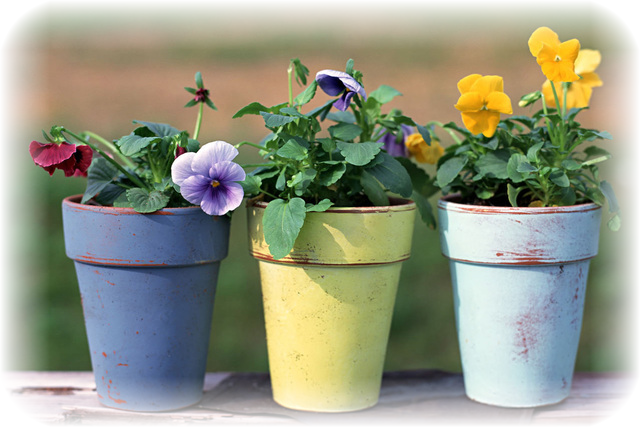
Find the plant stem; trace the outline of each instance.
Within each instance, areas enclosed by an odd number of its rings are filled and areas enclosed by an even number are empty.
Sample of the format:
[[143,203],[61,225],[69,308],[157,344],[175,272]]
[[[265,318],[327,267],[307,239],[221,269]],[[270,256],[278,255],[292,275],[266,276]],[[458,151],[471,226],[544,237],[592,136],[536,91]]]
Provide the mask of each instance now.
[[449,134],[450,136],[458,145],[462,143],[462,140],[457,137],[453,130],[446,128],[445,128],[444,124],[438,121],[429,121],[425,127],[429,127],[430,125],[434,125],[439,127]]
[[243,168],[250,168],[265,167],[276,166],[276,164],[274,163],[261,163],[259,164],[244,164],[240,166]]
[[200,103],[194,132],[193,139],[198,140],[198,138],[201,126],[202,119],[203,117],[204,103]]
[[235,148],[239,148],[244,145],[248,145],[261,150],[267,150],[266,147],[256,144],[246,141],[244,141],[239,143],[234,146]]
[[[128,166],[128,167],[135,170],[135,166],[131,160],[125,156],[117,149],[115,145],[101,136],[90,131],[84,131],[83,133],[103,144],[106,147]],[[71,134],[68,130],[67,132]],[[75,135],[72,136],[76,137]]]
[[289,107],[293,107],[293,94],[292,81],[292,77],[294,66],[293,62],[290,62],[290,64],[287,70],[288,78],[288,82],[289,102]]
[[153,189],[145,184],[135,175],[128,172],[125,168],[95,145],[83,139],[79,136],[72,132],[64,128],[64,132],[65,132],[74,138],[90,147],[95,151],[107,161],[113,165],[133,182],[141,188],[145,188],[149,190]]

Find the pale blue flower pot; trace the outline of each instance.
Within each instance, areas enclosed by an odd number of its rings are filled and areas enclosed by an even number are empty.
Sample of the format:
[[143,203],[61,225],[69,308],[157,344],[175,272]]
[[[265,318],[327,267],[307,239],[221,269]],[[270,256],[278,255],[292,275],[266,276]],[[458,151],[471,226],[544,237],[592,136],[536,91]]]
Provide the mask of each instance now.
[[474,206],[455,203],[446,198],[437,203],[442,253],[449,259],[454,295],[454,304],[466,395],[471,399],[483,403],[507,407],[532,407],[556,403],[566,398],[570,391],[581,328],[589,262],[597,253],[601,214],[601,209],[595,204],[547,208],[513,208]]
[[82,301],[86,328],[99,401],[105,406],[134,411],[165,411],[196,404],[202,397],[216,284],[220,261],[228,254],[229,218],[207,216],[199,207],[183,208],[167,208],[152,214],[139,214],[131,209],[84,205],[79,203],[80,196],[66,198],[62,203],[65,241],[67,256],[74,260]]

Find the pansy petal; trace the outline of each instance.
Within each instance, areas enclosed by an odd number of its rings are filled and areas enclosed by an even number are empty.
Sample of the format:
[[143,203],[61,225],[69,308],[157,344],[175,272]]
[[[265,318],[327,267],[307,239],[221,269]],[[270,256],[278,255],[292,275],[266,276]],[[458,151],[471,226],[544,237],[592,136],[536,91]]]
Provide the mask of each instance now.
[[224,183],[242,181],[246,178],[246,174],[243,168],[239,165],[233,162],[226,161],[213,164],[209,171],[209,177],[213,180]]
[[193,159],[191,166],[193,171],[202,175],[207,175],[211,165],[220,162],[233,160],[238,154],[238,150],[230,144],[224,141],[213,141],[202,146],[198,151]]
[[65,142],[58,144],[53,143],[43,144],[36,141],[32,141],[29,147],[29,151],[33,160],[38,166],[45,167],[53,166],[61,163],[71,158],[76,151],[76,145]]
[[80,145],[76,147],[75,159],[76,157],[76,172],[83,174],[85,174],[91,164],[93,156],[93,150],[88,146],[84,145]]
[[484,105],[484,101],[482,97],[479,93],[475,92],[467,92],[460,96],[457,103],[454,107],[460,111],[470,112],[471,111],[478,111],[482,109]]
[[230,184],[221,185],[215,188],[212,187],[204,194],[200,205],[204,212],[210,215],[223,215],[239,206],[243,200],[244,194],[241,185],[234,183],[228,183]]
[[528,41],[528,45],[531,53],[533,56],[537,57],[544,44],[551,46],[555,46],[560,43],[558,35],[548,27],[540,27],[533,32]]
[[469,91],[471,93],[478,92],[484,100],[491,92],[498,91],[503,91],[503,79],[499,76],[493,76],[489,75],[487,76],[483,76],[476,80],[471,87]]
[[585,74],[594,72],[599,65],[601,61],[601,55],[598,50],[586,49],[581,49],[576,59],[575,64],[575,73],[583,77]]
[[482,112],[461,112],[461,116],[463,123],[468,130],[473,134],[478,134],[482,132],[482,128],[479,124],[479,120]]
[[346,91],[345,91],[341,97],[333,104],[338,110],[342,111],[346,111],[349,106],[354,95],[354,92]]
[[473,74],[468,76],[467,76],[460,80],[457,84],[458,89],[462,95],[463,94],[466,93],[470,91],[472,86],[476,81],[482,77],[480,74]]
[[482,132],[485,137],[489,138],[494,135],[498,125],[500,121],[500,113],[490,111],[486,111],[484,117],[485,122],[484,124],[484,128]]
[[362,96],[366,101],[366,93],[363,87],[352,77],[348,75],[345,77],[340,78],[340,79],[346,88],[350,91],[358,94]]
[[558,49],[558,55],[562,60],[570,62],[574,64],[580,51],[580,42],[576,39],[572,39],[565,42],[561,43]]
[[486,106],[488,110],[506,114],[512,114],[513,112],[511,101],[509,97],[503,92],[496,92],[498,91],[490,93],[487,97],[487,102]]
[[347,73],[334,70],[321,70],[316,75],[316,80],[321,89],[326,93],[331,96],[337,96],[345,90],[345,87],[341,79],[345,77],[350,77]]
[[580,84],[585,85],[591,87],[598,87],[603,85],[602,81],[597,73],[589,72],[591,73],[585,73],[580,75],[581,78],[579,82]]
[[200,204],[207,191],[212,188],[210,179],[201,175],[192,175],[184,180],[180,186],[180,192],[185,199],[191,203],[198,205]]
[[179,186],[181,186],[183,181],[193,175],[194,173],[191,166],[194,157],[197,153],[189,152],[183,154],[175,159],[171,167],[171,175],[173,182]]

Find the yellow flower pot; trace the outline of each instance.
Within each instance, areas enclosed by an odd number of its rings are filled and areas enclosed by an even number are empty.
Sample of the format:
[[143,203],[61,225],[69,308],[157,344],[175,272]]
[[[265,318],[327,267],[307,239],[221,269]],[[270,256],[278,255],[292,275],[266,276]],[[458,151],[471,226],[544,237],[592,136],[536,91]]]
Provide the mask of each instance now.
[[292,252],[276,262],[270,254],[262,233],[262,217],[267,203],[255,202],[248,208],[248,222],[251,254],[259,260],[273,397],[278,404],[292,409],[323,412],[355,411],[373,406],[378,400],[389,331],[402,262],[409,257],[415,217],[415,203],[398,199],[395,205],[386,207],[334,208],[322,213],[309,212]]

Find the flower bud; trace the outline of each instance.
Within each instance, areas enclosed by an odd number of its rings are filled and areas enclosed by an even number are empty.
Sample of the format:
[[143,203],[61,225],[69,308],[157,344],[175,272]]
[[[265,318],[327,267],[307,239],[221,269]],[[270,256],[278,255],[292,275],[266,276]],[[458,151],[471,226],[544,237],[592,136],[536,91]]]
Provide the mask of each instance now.
[[536,91],[522,96],[518,104],[520,107],[524,107],[530,105],[540,99],[542,95],[541,91]]

